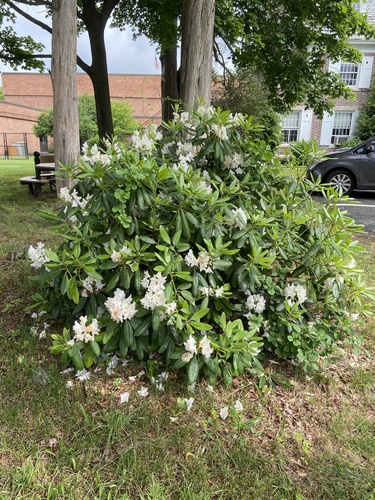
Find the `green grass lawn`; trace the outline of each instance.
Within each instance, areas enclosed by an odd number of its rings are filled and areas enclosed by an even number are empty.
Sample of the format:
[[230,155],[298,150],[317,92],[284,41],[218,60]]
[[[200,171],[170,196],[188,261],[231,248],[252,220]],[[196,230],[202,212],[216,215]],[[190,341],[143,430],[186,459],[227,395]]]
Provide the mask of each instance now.
[[[142,373],[143,367],[131,362],[125,366],[119,365],[108,375],[104,366],[84,382],[78,382],[72,373],[62,373],[58,358],[49,354],[50,334],[58,330],[48,318],[42,317],[38,323],[39,331],[48,323],[46,338],[36,338],[30,331],[35,322],[26,311],[35,284],[26,277],[33,273],[21,251],[40,240],[51,246],[55,243],[47,222],[39,218],[38,210],[54,206],[57,196],[46,190],[39,199],[29,196],[27,186],[19,186],[19,177],[33,174],[33,161],[0,161],[0,494],[0,499],[125,499],[180,499],[184,500],[235,499],[342,499],[375,500],[375,473],[374,319],[367,320],[364,330],[366,345],[363,354],[355,354],[343,346],[336,363],[308,377],[289,362],[266,364],[266,375],[278,373],[284,384],[260,390],[252,376],[235,380],[232,388],[217,385],[211,393],[205,380],[198,383],[193,393],[189,392],[181,375],[171,374],[163,391],[158,391]],[[370,254],[362,258],[369,286],[375,285],[375,244],[364,236],[363,243]],[[220,408],[233,407],[238,399],[243,403],[243,412],[230,412],[224,421],[220,416]],[[190,411],[186,409],[185,399],[194,398]],[[146,398],[138,393],[144,386],[150,390]],[[121,403],[121,396],[129,392],[129,401]],[[153,367],[158,374],[164,369],[155,362]]]

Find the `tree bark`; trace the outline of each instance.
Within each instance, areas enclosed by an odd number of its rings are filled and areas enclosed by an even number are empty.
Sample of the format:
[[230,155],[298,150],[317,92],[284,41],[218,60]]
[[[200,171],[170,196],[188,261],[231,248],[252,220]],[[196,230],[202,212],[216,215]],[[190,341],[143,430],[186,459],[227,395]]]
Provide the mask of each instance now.
[[177,47],[163,51],[160,57],[162,72],[161,84],[162,100],[162,117],[163,121],[167,122],[173,119],[173,106],[179,99],[178,82],[177,59]]
[[57,187],[57,192],[63,187],[69,185],[68,177],[61,179],[61,171],[59,171],[59,163],[66,165],[77,165],[80,160],[78,100],[76,72],[77,54],[77,33],[76,0],[52,0],[52,52],[51,71],[53,91],[54,127],[54,141]]
[[82,0],[82,19],[86,27],[89,36],[92,59],[91,66],[84,64],[79,59],[79,65],[89,76],[93,85],[96,107],[98,129],[99,139],[102,145],[105,138],[113,138],[114,132],[111,105],[105,40],[104,35],[106,24],[113,10],[120,0],[105,0],[100,10],[95,0]]
[[193,107],[196,103],[197,98],[202,97],[208,106],[211,101],[212,68],[213,32],[214,26],[215,4],[215,0],[183,0],[182,13],[182,22],[181,63],[181,88],[180,97],[187,107]]

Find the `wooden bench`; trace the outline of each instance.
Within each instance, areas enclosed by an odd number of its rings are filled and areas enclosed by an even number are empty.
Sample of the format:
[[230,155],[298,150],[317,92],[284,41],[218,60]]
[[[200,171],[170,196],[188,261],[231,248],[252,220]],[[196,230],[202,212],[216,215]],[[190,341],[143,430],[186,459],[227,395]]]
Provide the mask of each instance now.
[[39,197],[42,193],[42,185],[49,185],[51,192],[54,185],[55,187],[55,177],[37,179],[33,176],[28,176],[19,179],[21,185],[28,185],[29,189],[29,193],[34,196]]

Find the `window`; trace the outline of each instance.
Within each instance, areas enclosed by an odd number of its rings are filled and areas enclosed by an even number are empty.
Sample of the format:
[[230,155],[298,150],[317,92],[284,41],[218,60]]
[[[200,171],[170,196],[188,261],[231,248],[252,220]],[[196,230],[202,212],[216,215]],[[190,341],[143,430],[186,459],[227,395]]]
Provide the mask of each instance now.
[[351,126],[352,126],[353,112],[335,112],[334,116],[332,132],[331,140],[331,144],[341,144],[350,138]]
[[356,10],[361,13],[366,12],[366,3],[364,1],[360,1],[352,4],[352,7]]
[[357,80],[358,76],[359,68],[358,64],[349,63],[343,62],[341,62],[339,72],[343,82],[350,86],[354,87],[357,86]]
[[285,143],[289,143],[298,140],[298,136],[300,124],[300,112],[294,112],[284,117],[282,125],[283,141]]

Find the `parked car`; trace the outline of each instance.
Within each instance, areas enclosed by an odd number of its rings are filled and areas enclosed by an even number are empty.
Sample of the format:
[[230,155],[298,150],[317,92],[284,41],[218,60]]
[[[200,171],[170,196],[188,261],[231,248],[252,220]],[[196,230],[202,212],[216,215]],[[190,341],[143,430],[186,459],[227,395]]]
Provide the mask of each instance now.
[[335,189],[345,194],[350,195],[353,190],[375,190],[375,135],[364,142],[356,146],[349,148],[341,148],[333,152],[326,155],[325,159],[317,161],[310,166],[307,171],[307,177],[317,180],[320,175],[322,183],[329,184]]

